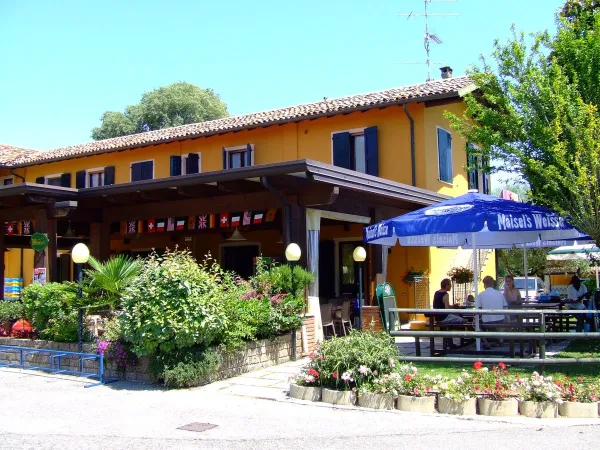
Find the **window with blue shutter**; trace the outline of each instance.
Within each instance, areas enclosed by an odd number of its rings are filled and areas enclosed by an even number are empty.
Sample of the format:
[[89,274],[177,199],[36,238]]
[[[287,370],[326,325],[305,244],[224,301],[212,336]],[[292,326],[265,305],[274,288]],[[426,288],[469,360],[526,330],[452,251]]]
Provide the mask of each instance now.
[[223,148],[223,169],[233,169],[245,167],[249,167],[253,165],[253,144],[246,144],[248,145],[237,147],[227,148]]
[[474,154],[472,150],[475,147],[470,142],[467,146],[467,154],[468,176],[468,183],[469,189],[475,189],[479,190],[479,173],[478,169],[479,167],[477,155]]
[[200,155],[197,153],[190,153],[187,157],[185,166],[186,172],[186,174],[189,174],[200,173]]
[[354,133],[342,132],[333,134],[333,164],[336,166],[375,176],[379,176],[378,163],[378,147],[377,126],[365,128],[363,132]]
[[346,132],[336,133],[332,136],[333,141],[333,165],[339,167],[347,169],[351,169],[351,138],[350,133]]
[[364,131],[365,141],[365,145],[366,173],[375,176],[379,176],[378,163],[378,146],[377,127],[373,126],[365,129]]
[[170,176],[178,176],[182,174],[181,170],[182,160],[181,156],[177,155],[172,155],[174,156],[170,156]]
[[453,182],[452,157],[452,141],[451,134],[447,131],[437,127],[438,154],[439,174],[439,180],[444,182],[451,183]]
[[144,162],[139,162],[131,164],[131,181],[137,181],[148,180],[153,179],[153,161],[142,161]]

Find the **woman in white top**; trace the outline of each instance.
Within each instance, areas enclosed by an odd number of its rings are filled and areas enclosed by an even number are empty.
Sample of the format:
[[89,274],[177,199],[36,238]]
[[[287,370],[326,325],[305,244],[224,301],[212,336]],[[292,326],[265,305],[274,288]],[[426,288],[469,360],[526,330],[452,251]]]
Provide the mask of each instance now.
[[[570,309],[580,310],[585,309],[585,305],[583,303],[583,299],[588,296],[588,292],[586,286],[581,281],[578,276],[573,276],[571,280],[571,284],[567,287],[567,293],[568,301],[567,308]],[[577,331],[583,331],[584,323],[584,318],[585,318],[583,314],[577,314]]]

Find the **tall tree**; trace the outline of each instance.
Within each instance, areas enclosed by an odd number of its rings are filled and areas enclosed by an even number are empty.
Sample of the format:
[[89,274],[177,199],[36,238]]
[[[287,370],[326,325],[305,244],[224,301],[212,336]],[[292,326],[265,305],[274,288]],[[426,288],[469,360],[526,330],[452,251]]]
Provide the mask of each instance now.
[[106,111],[101,118],[101,125],[92,130],[92,138],[97,140],[133,134],[141,132],[206,121],[226,117],[228,113],[226,104],[221,101],[220,96],[210,89],[202,89],[196,85],[184,82],[177,82],[165,87],[159,88],[144,94],[139,104],[126,107],[125,112]]
[[446,114],[453,127],[470,142],[478,143],[481,155],[504,161],[504,167],[521,174],[530,185],[532,201],[549,207],[568,218],[573,225],[600,242],[600,121],[598,98],[600,91],[600,72],[594,72],[589,67],[597,67],[600,56],[600,10],[591,10],[593,20],[582,33],[581,22],[558,17],[558,32],[553,38],[546,32],[534,34],[528,44],[523,33],[518,34],[513,30],[513,36],[505,44],[495,41],[492,56],[496,63],[494,68],[482,57],[482,66],[472,68],[470,74],[479,89],[465,98],[467,109],[462,117],[450,113]]

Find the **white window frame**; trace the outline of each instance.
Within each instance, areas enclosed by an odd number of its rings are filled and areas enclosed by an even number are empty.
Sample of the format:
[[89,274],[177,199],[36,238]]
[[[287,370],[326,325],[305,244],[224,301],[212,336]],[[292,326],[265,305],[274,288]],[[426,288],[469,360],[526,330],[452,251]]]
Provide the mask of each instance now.
[[438,172],[437,170],[438,177],[438,181],[442,183],[446,184],[450,186],[454,186],[453,180],[454,178],[453,155],[452,142],[450,147],[451,177],[451,181],[445,181],[440,178],[440,153],[438,134],[438,128],[448,133],[451,138],[451,143],[453,140],[451,131],[439,126],[436,126],[436,133],[435,137],[436,137],[437,156],[437,160]]
[[[141,163],[146,162],[151,162],[153,163],[152,170],[152,178],[150,179],[155,179],[155,173],[156,167],[155,160],[153,159],[148,159],[146,160],[132,161],[130,164],[130,171],[129,169],[130,177],[130,182],[133,182],[132,177],[132,168],[133,164]],[[140,180],[143,181],[149,181],[147,180]]]
[[[47,182],[51,179],[55,179],[56,178],[61,179],[61,177],[63,174],[64,173],[60,173],[56,174],[53,174],[44,176],[45,184],[47,185],[51,185]],[[60,184],[57,186],[61,186]]]
[[[235,146],[229,147],[225,147],[224,149],[227,155],[226,160],[227,165],[226,169],[229,169],[229,157],[230,153],[243,152],[247,150],[248,143],[244,145]],[[249,144],[251,148],[252,152],[251,153],[251,166],[254,166],[255,153],[254,150],[254,144]]]
[[[99,168],[94,168],[85,170],[85,185],[84,183],[85,188],[89,188],[89,175],[99,173],[103,173],[105,177],[105,167],[97,167]],[[103,182],[102,186],[106,185]]]
[[6,176],[4,177],[0,177],[1,184],[0,185],[0,186],[4,186],[4,181],[9,179],[12,180],[12,183],[8,185],[15,184],[14,176]]
[[[198,155],[198,173],[202,173],[202,157],[200,152],[189,152],[189,153],[185,153],[180,155],[181,159],[181,174],[184,175],[189,175],[187,172],[187,167],[186,165],[187,159],[190,153],[196,154]],[[252,157],[253,159],[253,154]]]
[[330,145],[330,157],[331,165],[333,165],[334,158],[333,157],[333,136],[336,134],[348,132],[351,136],[354,135],[364,135],[364,130],[369,127],[363,127],[361,128],[357,128],[342,130],[338,130],[331,132]]

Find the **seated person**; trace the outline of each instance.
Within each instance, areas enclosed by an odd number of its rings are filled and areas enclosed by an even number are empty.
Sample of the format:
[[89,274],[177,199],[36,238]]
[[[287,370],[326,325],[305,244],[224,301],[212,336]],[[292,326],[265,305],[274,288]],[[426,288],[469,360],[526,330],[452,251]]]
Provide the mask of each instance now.
[[[567,297],[568,299],[567,308],[577,310],[585,309],[585,305],[583,303],[584,298],[588,297],[588,293],[587,288],[581,281],[578,276],[572,276],[571,283],[567,289]],[[585,315],[581,314],[577,314],[577,332],[583,331]]]
[[[451,290],[451,282],[448,278],[441,280],[440,290],[436,291],[434,295],[433,306],[434,309],[447,309],[451,308],[448,292]],[[437,322],[454,321],[454,319],[459,317],[451,314],[436,314],[435,319]],[[444,338],[444,348],[457,348],[458,346],[454,344],[453,339],[449,338]]]
[[467,305],[473,305],[473,307],[475,303],[475,299],[474,295],[470,294],[467,297]]
[[511,275],[507,275],[504,280],[504,290],[503,294],[509,309],[515,307],[519,308],[523,304],[523,300],[520,293],[519,289],[515,288],[514,283],[514,277]]
[[[483,278],[483,283],[485,290],[476,297],[476,308],[481,309],[487,309],[496,310],[505,309],[507,305],[504,296],[498,291],[494,289],[495,283],[494,277],[487,276]],[[504,323],[505,317],[503,314],[485,314],[481,316],[482,327],[485,331],[487,325],[495,325]],[[485,349],[490,349],[490,346],[486,338],[482,338]],[[494,326],[493,328],[487,328],[496,331],[502,331],[502,329]],[[502,340],[499,340],[499,345],[502,345]]]

